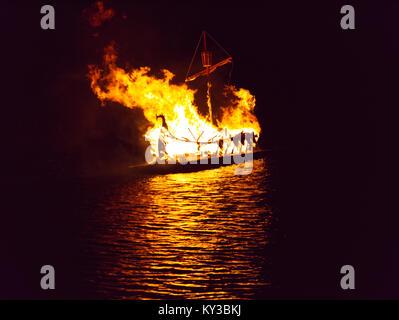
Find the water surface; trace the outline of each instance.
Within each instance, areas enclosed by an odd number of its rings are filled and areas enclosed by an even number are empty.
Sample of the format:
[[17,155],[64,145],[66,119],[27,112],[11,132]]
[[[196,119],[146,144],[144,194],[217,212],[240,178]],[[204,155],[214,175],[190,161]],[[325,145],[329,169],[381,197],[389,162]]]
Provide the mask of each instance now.
[[80,238],[86,263],[83,267],[84,275],[98,295],[109,298],[152,299],[213,299],[256,298],[271,284],[270,267],[272,258],[265,253],[270,241],[270,222],[273,216],[269,199],[270,194],[269,165],[266,159],[255,160],[252,174],[245,176],[234,176],[235,165],[197,172],[150,176],[139,176],[119,181],[98,184],[94,187],[92,182],[84,186],[89,190],[81,208],[87,219]]

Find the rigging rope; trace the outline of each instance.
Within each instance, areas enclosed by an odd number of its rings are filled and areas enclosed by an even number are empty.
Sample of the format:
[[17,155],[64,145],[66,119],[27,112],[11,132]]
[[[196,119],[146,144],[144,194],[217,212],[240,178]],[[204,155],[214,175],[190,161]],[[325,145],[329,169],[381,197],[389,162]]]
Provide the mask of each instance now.
[[230,84],[233,67],[234,66],[232,56],[211,36],[206,30],[202,31],[200,38],[198,42],[193,56],[190,63],[185,79],[187,80],[192,67],[192,65],[197,54],[199,46],[201,42],[202,37],[207,35],[230,59],[231,57],[231,62],[232,64],[229,72],[229,76],[228,83]]

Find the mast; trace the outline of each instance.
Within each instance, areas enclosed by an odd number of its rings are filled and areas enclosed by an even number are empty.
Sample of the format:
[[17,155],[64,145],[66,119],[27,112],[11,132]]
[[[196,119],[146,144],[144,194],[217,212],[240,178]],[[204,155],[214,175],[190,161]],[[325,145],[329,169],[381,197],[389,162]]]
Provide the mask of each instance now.
[[[232,58],[224,48],[220,46],[221,45],[215,41],[205,30],[203,30],[193,56],[188,70],[186,76],[185,82],[192,81],[201,76],[206,75],[207,79],[207,100],[209,116],[209,119],[212,125],[213,124],[213,120],[211,100],[211,94],[210,90],[211,86],[210,77],[209,75],[219,67],[224,65],[228,63],[232,63]],[[210,39],[229,57],[213,65],[212,64],[212,56],[211,52],[207,50],[207,44],[206,37],[207,33]],[[202,65],[204,68],[203,70],[193,75],[189,76],[190,71],[194,60],[196,56],[201,40],[203,41],[204,49],[201,53],[201,57]],[[231,76],[231,70],[230,73]]]
[[207,68],[206,69],[207,83],[207,101],[209,113],[209,119],[211,124],[213,124],[212,110],[211,97],[210,90],[211,86],[209,74],[210,74],[209,69],[211,65],[211,52],[207,51],[206,40],[206,35],[205,31],[202,31],[204,47],[204,51],[201,54],[203,67]]

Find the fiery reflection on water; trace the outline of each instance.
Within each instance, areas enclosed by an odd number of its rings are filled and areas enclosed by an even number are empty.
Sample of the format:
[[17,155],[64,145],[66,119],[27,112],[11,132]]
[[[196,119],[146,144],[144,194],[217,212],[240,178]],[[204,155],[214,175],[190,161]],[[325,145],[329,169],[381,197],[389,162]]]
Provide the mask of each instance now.
[[164,299],[193,298],[197,299],[244,298],[256,297],[257,293],[270,284],[268,276],[268,267],[271,262],[269,257],[265,255],[265,249],[268,245],[269,225],[272,213],[267,198],[269,188],[267,163],[264,159],[255,161],[253,174],[246,176],[234,176],[234,165],[200,172],[136,178],[130,181],[108,185],[88,203],[90,228],[83,237],[87,244],[86,253],[91,264],[86,266],[86,276],[92,282],[98,293],[110,298]]

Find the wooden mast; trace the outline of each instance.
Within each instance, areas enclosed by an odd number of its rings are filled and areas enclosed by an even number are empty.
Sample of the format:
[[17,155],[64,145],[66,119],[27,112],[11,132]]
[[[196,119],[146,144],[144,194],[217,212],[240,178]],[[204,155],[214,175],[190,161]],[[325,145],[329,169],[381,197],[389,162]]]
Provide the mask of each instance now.
[[[204,66],[206,67],[207,83],[207,101],[209,113],[209,119],[211,124],[213,124],[212,108],[211,99],[211,95],[210,90],[211,86],[209,74],[209,64],[204,61],[203,62]],[[204,51],[204,55],[208,54],[210,58],[210,52],[207,51],[206,40],[206,35],[205,31],[203,31]]]
[[[211,101],[210,87],[211,89],[210,74],[217,68],[224,65],[228,63],[233,63],[232,58],[228,52],[208,34],[209,38],[229,57],[213,65],[212,64],[212,59],[211,52],[207,50],[207,44],[206,37],[207,33],[204,29],[202,32],[196,48],[186,75],[185,82],[192,81],[201,76],[207,75],[207,101],[209,112],[209,120],[213,125],[213,119]],[[205,68],[203,70],[193,75],[189,76],[190,71],[200,45],[201,40],[203,39],[204,49],[201,53],[202,66]],[[230,73],[231,76],[231,70]]]

